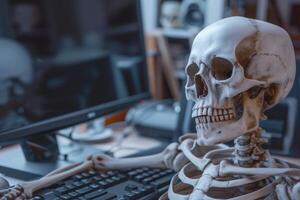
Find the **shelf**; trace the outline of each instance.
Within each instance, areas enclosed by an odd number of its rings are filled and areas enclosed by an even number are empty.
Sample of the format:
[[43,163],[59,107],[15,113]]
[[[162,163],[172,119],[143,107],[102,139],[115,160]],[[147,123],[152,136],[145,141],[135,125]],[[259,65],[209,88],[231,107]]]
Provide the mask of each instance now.
[[179,29],[171,28],[159,28],[155,30],[163,33],[162,34],[166,37],[180,39],[189,39],[193,38],[199,33],[200,29],[196,28]]

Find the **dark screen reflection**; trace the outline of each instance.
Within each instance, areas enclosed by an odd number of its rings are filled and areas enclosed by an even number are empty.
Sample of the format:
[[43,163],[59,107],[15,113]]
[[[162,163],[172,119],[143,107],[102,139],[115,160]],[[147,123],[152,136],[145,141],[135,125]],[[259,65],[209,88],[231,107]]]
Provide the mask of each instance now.
[[12,22],[10,27],[14,34],[10,39],[0,39],[0,50],[9,51],[6,55],[0,57],[0,132],[42,120],[94,106],[119,99],[146,92],[145,69],[143,55],[143,48],[136,2],[132,0],[91,0],[87,1],[67,0],[37,0],[23,1],[9,0],[7,4],[9,16]]

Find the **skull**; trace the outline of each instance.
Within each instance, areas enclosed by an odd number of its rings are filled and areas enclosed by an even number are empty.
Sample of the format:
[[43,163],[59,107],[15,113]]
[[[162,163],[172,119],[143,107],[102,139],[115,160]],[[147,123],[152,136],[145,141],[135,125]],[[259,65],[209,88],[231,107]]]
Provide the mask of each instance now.
[[179,18],[181,4],[180,2],[172,1],[166,1],[162,3],[160,21],[161,25],[165,28],[173,28],[180,27],[181,23],[180,16]]
[[193,43],[188,63],[185,70],[187,75],[186,92],[187,99],[195,102],[192,113],[192,117],[196,120],[197,140],[198,144],[203,144],[208,145],[226,142],[257,129],[260,121],[264,115],[263,112],[275,105],[288,94],[293,84],[295,76],[295,57],[292,43],[288,34],[281,28],[275,25],[262,21],[240,17],[229,17],[216,22],[208,26],[197,35]]

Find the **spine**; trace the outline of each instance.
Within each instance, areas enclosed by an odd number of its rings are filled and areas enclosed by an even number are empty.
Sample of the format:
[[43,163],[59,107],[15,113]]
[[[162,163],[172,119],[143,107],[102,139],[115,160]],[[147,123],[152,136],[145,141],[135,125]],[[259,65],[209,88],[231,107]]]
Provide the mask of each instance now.
[[235,152],[234,150],[235,159],[234,160],[235,164],[241,167],[258,167],[262,164],[261,163],[265,161],[266,157],[264,148],[261,146],[267,142],[266,140],[261,138],[261,134],[263,130],[259,127],[256,131],[250,132],[238,137],[234,141]]

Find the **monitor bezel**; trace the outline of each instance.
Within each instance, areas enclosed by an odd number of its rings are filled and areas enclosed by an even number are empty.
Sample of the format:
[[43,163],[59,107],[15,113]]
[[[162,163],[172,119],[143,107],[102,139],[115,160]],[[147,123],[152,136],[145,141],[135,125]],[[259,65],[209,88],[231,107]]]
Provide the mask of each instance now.
[[136,0],[137,12],[137,19],[139,27],[139,33],[141,40],[140,40],[142,51],[143,63],[142,61],[143,73],[143,80],[145,80],[145,84],[146,92],[113,101],[81,110],[58,116],[30,124],[22,127],[0,132],[0,144],[10,143],[14,141],[18,141],[37,134],[43,134],[52,133],[58,130],[91,120],[101,116],[109,114],[113,112],[127,108],[132,105],[142,100],[150,98],[150,93],[147,74],[147,61],[145,43],[143,25],[141,2],[140,0]]

